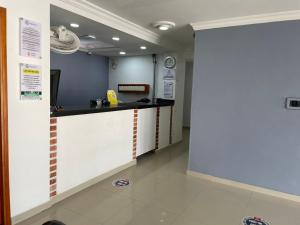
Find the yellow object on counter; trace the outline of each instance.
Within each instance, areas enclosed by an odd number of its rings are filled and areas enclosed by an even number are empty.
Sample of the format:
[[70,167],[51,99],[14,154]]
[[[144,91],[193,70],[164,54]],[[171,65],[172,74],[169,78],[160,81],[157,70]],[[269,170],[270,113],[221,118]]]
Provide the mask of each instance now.
[[111,105],[117,105],[118,103],[117,95],[116,94],[114,90],[108,90],[107,93],[107,98]]

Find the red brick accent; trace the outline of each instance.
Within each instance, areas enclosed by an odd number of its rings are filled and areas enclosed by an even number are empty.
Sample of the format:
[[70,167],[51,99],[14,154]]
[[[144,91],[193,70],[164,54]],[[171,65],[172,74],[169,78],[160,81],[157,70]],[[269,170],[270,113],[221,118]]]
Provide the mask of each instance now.
[[156,151],[159,147],[159,128],[160,112],[160,107],[157,107],[156,122],[156,140],[155,149]]
[[50,168],[50,172],[53,172],[57,170],[57,166],[55,165],[51,165]]
[[55,132],[50,132],[50,138],[54,138],[57,137],[57,133]]
[[56,177],[57,173],[56,175],[56,172],[52,172],[51,174],[50,172],[50,178]]
[[136,154],[137,138],[137,134],[138,118],[138,110],[136,109],[134,109],[134,113],[133,126],[133,159],[136,159]]
[[50,118],[50,124],[56,124],[57,122],[57,118]]
[[57,150],[57,146],[55,144],[54,146],[50,146],[50,151],[53,152],[51,151],[56,151]]
[[52,179],[50,181],[50,185],[56,184],[56,178]]
[[57,139],[50,139],[50,145],[53,145],[57,144]]
[[52,152],[51,154],[50,152],[50,159],[55,158],[56,158],[57,154],[56,152]]
[[49,189],[50,193],[49,194],[51,199],[57,195],[56,187],[57,188],[56,184],[57,182],[57,137],[57,118],[50,118],[50,140],[49,142],[50,146],[49,165]]
[[56,125],[54,126],[50,126],[50,131],[56,131],[57,130],[57,126]]

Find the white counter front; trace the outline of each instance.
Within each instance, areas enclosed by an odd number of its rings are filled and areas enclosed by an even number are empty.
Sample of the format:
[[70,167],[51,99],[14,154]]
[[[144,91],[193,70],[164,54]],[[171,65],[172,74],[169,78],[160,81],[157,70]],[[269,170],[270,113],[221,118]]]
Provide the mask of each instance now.
[[149,108],[145,109],[142,109],[138,110],[138,119],[137,140],[137,156],[139,156],[150,151],[155,149],[156,139],[156,126],[157,108]]
[[57,180],[57,193],[59,194],[90,180],[98,176],[130,162],[134,159],[132,160],[133,110],[125,110],[120,111],[80,115],[74,116],[58,117],[57,120]]
[[153,150],[160,149],[168,146],[170,138],[170,120],[171,106],[158,107],[123,110],[116,111],[86,114],[56,117],[56,121],[57,131],[57,143],[51,146],[54,150],[50,168],[51,196],[59,195],[70,191],[74,194],[74,189],[80,190],[79,186],[89,186],[92,180],[99,180],[101,176],[113,173],[125,168],[135,163],[136,157]]

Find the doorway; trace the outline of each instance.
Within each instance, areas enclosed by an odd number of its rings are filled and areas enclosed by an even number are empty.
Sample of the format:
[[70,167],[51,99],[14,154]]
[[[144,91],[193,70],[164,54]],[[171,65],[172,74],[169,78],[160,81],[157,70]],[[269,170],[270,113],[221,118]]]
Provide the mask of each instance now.
[[190,128],[191,110],[191,106],[192,88],[193,70],[193,61],[188,61],[186,62],[185,79],[184,98],[184,102],[183,121],[183,127],[188,128]]
[[11,225],[10,204],[9,187],[8,152],[8,122],[7,99],[7,57],[6,50],[7,52],[6,43],[6,9],[1,7],[0,8],[0,225]]

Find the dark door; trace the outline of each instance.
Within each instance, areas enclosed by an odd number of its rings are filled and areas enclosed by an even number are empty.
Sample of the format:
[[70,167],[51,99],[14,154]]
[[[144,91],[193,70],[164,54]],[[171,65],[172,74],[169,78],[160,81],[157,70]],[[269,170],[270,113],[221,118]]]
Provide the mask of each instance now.
[[7,99],[7,57],[6,50],[7,52],[6,41],[6,9],[0,7],[0,225],[11,225],[10,204],[9,187],[8,154],[8,122]]

